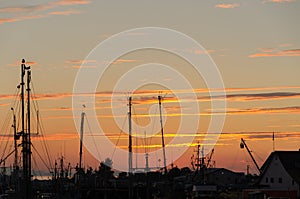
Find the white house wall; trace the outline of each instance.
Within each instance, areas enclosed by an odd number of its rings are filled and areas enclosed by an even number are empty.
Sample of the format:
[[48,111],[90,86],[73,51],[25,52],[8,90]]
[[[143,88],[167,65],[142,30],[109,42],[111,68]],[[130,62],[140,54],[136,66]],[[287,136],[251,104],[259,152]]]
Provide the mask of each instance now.
[[[286,171],[277,155],[274,155],[274,156],[269,166],[265,172],[261,181],[260,182],[261,185],[268,185],[271,189],[278,190],[299,190],[298,187],[297,183],[293,181],[292,177]],[[282,179],[282,183],[280,183],[280,178]],[[271,180],[273,177],[273,182],[271,182]],[[265,179],[269,178],[268,179],[268,180]]]

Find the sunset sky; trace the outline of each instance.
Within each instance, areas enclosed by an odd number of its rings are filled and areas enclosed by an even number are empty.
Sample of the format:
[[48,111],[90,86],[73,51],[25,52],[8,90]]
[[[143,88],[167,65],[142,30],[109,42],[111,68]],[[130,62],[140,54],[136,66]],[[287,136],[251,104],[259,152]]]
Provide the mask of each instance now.
[[[227,106],[227,110],[219,110],[220,115],[226,113],[226,118],[223,130],[215,147],[215,153],[213,157],[217,167],[225,167],[232,170],[245,172],[248,164],[252,173],[258,173],[246,151],[239,148],[240,139],[244,137],[260,166],[273,150],[272,134],[275,133],[275,150],[298,150],[300,146],[300,65],[300,0],[254,0],[148,1],[105,1],[71,0],[43,1],[30,0],[22,3],[18,1],[0,1],[0,8],[0,85],[0,116],[1,126],[0,149],[8,153],[12,143],[4,150],[8,134],[12,134],[10,109],[15,98],[16,88],[20,81],[20,62],[23,57],[31,67],[35,98],[39,105],[39,110],[43,125],[43,133],[47,142],[52,161],[63,155],[66,161],[75,166],[78,162],[79,144],[79,137],[75,127],[72,111],[72,91],[79,67],[96,68],[98,63],[85,57],[101,42],[120,32],[135,28],[150,27],[160,27],[176,30],[194,39],[206,49],[220,71],[225,86]],[[120,57],[113,62],[97,86],[97,93],[95,99],[97,118],[108,138],[119,148],[127,149],[127,137],[114,122],[111,109],[111,100],[113,88],[121,76],[136,66],[149,63],[158,63],[167,65],[179,71],[191,84],[196,94],[200,112],[195,114],[200,116],[199,128],[191,136],[196,136],[190,148],[174,163],[180,167],[190,166],[190,159],[197,143],[202,141],[208,127],[211,116],[218,113],[212,113],[208,89],[201,76],[195,75],[189,63],[174,54],[152,49],[147,49],[129,53]],[[138,140],[134,140],[134,152],[143,153],[147,144],[149,151],[159,148],[160,140],[157,95],[161,93],[165,97],[163,101],[166,139],[167,145],[174,136],[181,136],[181,132],[176,132],[182,116],[180,108],[190,109],[189,95],[192,90],[171,90],[158,85],[148,85],[139,88],[133,96],[133,120],[137,125],[146,126],[151,121],[150,130],[155,128],[152,138],[144,139],[142,135],[146,133],[139,129],[133,129],[133,134],[141,136]],[[98,157],[102,160],[106,158],[101,151],[101,146],[106,143],[100,143],[100,153],[94,158],[85,148],[84,153],[84,165],[94,167],[99,166]],[[122,110],[127,110],[128,90],[117,94],[122,102]],[[178,104],[182,101],[173,96],[180,91],[188,96],[182,107]],[[163,158],[158,154],[150,157],[152,167],[163,165],[157,160]],[[90,132],[88,114],[85,129],[87,136],[97,136],[97,132]],[[127,125],[127,111],[117,116]],[[140,159],[132,164],[141,168],[144,164],[144,159]],[[33,138],[38,148],[42,139],[39,135]],[[152,75],[159,78],[161,71],[154,70]],[[174,145],[172,154],[179,150]],[[140,38],[142,33],[130,36]],[[171,77],[164,81],[177,81]],[[124,164],[127,164],[127,157],[124,157]],[[190,51],[196,55],[203,53]],[[86,109],[92,108],[86,103]],[[153,116],[152,121],[148,113]]]

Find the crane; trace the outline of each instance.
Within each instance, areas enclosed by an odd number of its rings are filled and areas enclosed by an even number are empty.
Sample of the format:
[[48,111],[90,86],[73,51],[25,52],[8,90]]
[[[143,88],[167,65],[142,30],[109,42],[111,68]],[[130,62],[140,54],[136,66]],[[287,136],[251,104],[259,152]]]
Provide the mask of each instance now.
[[241,139],[240,148],[242,149],[246,147],[247,151],[249,154],[256,167],[259,172],[260,175],[262,172],[253,156],[244,139],[242,137]]

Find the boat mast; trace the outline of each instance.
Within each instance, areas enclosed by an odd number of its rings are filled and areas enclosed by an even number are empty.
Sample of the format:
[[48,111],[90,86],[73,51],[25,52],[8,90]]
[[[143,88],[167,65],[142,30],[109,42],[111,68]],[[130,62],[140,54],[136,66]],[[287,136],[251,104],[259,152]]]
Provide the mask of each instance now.
[[131,115],[132,101],[132,97],[129,97],[129,105],[128,103],[129,109],[128,113],[129,129],[129,148],[128,146],[129,150],[128,163],[129,166],[128,171],[130,176],[132,173],[132,124],[131,117],[132,113]]
[[197,148],[197,152],[196,165],[196,171],[198,172],[199,171],[200,163],[200,145],[198,140]]
[[132,169],[133,171],[132,164],[132,123],[131,118],[132,112],[131,114],[132,102],[132,97],[129,97],[129,102],[128,104],[129,108],[128,113],[129,131],[129,143],[128,150],[129,148],[128,161],[128,177],[129,183],[128,198],[132,198],[133,197],[132,186]]
[[158,96],[159,105],[160,119],[161,130],[162,142],[163,155],[164,167],[164,172],[167,173],[166,160],[165,148],[164,135],[163,124],[162,120],[162,116],[161,101],[162,97],[160,96]]
[[[22,58],[21,71],[21,95],[22,117],[21,121],[22,125],[22,143],[23,163],[23,170],[24,190],[24,195],[23,195],[25,199],[30,199],[31,197],[31,153],[30,126],[30,85],[29,87],[30,81],[30,77],[31,75],[29,69],[30,71],[30,66],[26,67],[24,58],[23,60]],[[27,117],[27,132],[25,132],[25,105],[24,88],[25,82],[24,84],[24,79],[25,73],[27,70],[27,93],[28,97],[27,112],[28,110]]]
[[27,185],[28,187],[28,196],[31,196],[31,161],[31,134],[30,111],[30,90],[31,92],[30,86],[31,76],[31,72],[29,69],[27,72],[27,140],[27,154],[28,158],[27,159],[28,163],[27,180],[29,184]]
[[[82,170],[82,149],[83,139],[84,125],[84,121],[85,113],[86,112],[82,111],[81,116],[81,120],[80,135],[80,149],[79,156],[80,154],[79,163],[79,169]],[[85,107],[85,105],[82,106]]]

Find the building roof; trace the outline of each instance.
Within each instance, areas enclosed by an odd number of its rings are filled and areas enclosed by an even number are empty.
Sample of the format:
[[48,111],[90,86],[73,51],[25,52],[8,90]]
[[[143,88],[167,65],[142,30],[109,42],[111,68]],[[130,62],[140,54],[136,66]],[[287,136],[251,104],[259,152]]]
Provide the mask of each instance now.
[[295,181],[299,183],[300,181],[300,151],[276,151],[272,152],[265,162],[261,168],[262,172],[261,178],[267,170],[271,162],[274,157],[278,157],[283,166],[287,172],[294,180]]

